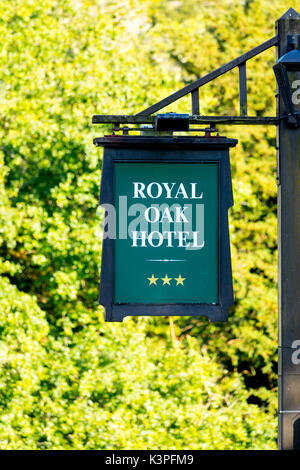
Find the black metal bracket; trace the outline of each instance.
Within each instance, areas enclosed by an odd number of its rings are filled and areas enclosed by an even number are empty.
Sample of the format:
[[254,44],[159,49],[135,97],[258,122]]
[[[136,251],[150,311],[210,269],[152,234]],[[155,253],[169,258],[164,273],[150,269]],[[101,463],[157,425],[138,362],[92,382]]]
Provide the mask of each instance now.
[[295,108],[292,97],[289,80],[289,71],[294,71],[295,65],[299,66],[300,58],[300,34],[294,34],[292,35],[287,35],[287,52],[274,64],[273,68],[281,97],[286,109],[286,112],[282,113],[281,118],[285,120],[290,127],[295,128],[300,127],[300,113]]
[[287,36],[287,40],[288,44],[287,45],[287,52],[288,52],[294,49],[300,49],[300,35],[298,34],[296,35],[289,35]]
[[[249,125],[278,125],[279,119],[274,116],[257,117],[247,115],[247,85],[246,62],[261,53],[273,46],[278,46],[278,36],[274,37],[238,57],[217,69],[211,72],[149,107],[135,115],[94,115],[92,119],[92,124],[103,124],[111,123],[116,126],[121,123],[126,124],[153,124],[156,132],[165,131],[184,131],[193,130],[188,127],[194,124],[207,124],[211,125],[220,124]],[[199,88],[234,68],[239,67],[239,86],[240,108],[240,116],[206,116],[200,115],[199,94]],[[192,115],[171,113],[152,115],[156,112],[187,95],[191,93]]]
[[166,113],[164,114],[157,114],[155,117],[155,131],[189,131],[189,114]]

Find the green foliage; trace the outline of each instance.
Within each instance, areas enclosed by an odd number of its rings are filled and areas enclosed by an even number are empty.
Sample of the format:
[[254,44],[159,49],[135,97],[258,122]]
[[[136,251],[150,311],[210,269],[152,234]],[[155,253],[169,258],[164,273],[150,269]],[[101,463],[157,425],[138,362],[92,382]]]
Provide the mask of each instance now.
[[[0,77],[0,273],[0,448],[5,449],[268,449],[276,448],[276,406],[277,396],[276,185],[275,130],[263,128],[221,128],[222,133],[239,139],[239,146],[231,152],[235,204],[230,214],[235,303],[227,324],[212,324],[202,318],[177,318],[171,323],[165,318],[126,319],[123,324],[105,324],[98,302],[102,212],[97,209],[102,155],[92,144],[93,137],[109,130],[92,128],[92,114],[135,113],[274,35],[274,22],[294,2],[257,0],[216,2],[151,0],[47,0],[40,2],[33,0],[3,0],[0,7],[0,32],[2,39]],[[272,69],[274,51],[270,50],[250,62],[248,69],[249,109],[253,115],[271,115],[274,111],[275,82]],[[202,114],[238,113],[238,75],[233,71],[201,90],[200,102]],[[190,112],[190,98],[185,98],[167,109]]]

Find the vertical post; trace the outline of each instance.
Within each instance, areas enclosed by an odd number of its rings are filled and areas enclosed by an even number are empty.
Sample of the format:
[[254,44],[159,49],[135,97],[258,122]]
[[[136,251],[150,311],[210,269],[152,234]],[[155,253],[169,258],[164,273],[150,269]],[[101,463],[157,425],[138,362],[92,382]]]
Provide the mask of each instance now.
[[[278,265],[279,345],[278,352],[279,360],[278,383],[279,389],[279,450],[300,449],[300,365],[299,361],[300,355],[300,128],[291,128],[285,120],[281,119],[277,129],[278,206]],[[279,43],[277,50],[277,59],[287,52],[288,40],[287,36],[293,34],[300,34],[300,14],[291,8],[276,22],[276,27]],[[277,93],[277,116],[283,116],[286,112],[282,98]]]
[[239,87],[240,107],[240,115],[242,116],[246,116],[247,114],[247,87],[246,66],[246,62],[243,62],[243,63],[239,65]]
[[192,104],[192,114],[194,115],[198,115],[200,114],[199,97],[199,88],[197,88],[191,92]]

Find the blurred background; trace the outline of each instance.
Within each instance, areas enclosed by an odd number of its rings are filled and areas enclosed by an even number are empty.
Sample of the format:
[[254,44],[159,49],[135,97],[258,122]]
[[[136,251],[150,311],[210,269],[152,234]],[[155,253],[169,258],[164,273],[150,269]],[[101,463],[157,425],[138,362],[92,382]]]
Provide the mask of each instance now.
[[[203,317],[126,318],[122,324],[104,323],[104,313],[98,302],[103,212],[98,206],[102,150],[93,146],[93,138],[111,132],[110,127],[91,125],[92,114],[134,114],[275,35],[275,21],[290,7],[297,8],[297,2],[282,0],[180,0],[2,0],[0,6],[0,161],[0,449],[275,449],[277,434],[277,251],[275,126],[218,126],[222,135],[239,139],[239,144],[231,153],[234,205],[229,212],[235,300],[227,323],[211,323]],[[272,68],[276,51],[272,48],[247,63],[249,115],[275,115],[275,79]],[[200,114],[239,114],[238,70],[234,70],[200,89]],[[164,110],[191,113],[189,96]]]

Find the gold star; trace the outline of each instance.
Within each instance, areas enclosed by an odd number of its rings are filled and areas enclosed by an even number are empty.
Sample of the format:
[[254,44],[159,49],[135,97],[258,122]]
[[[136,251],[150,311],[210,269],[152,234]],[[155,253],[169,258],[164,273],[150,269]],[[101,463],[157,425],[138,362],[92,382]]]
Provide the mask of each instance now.
[[163,280],[163,285],[167,284],[170,285],[170,280],[173,278],[169,278],[167,275],[167,273],[164,278],[161,278],[162,282]]
[[178,283],[175,285],[180,285],[178,284],[184,285],[183,281],[187,278],[185,278],[181,277],[181,274],[179,274],[178,278],[174,278],[177,282]]
[[152,274],[151,278],[147,278],[150,282],[149,281],[149,285],[153,285],[151,284],[157,285],[157,282],[158,278],[156,278],[155,279],[154,274]]

